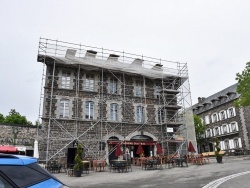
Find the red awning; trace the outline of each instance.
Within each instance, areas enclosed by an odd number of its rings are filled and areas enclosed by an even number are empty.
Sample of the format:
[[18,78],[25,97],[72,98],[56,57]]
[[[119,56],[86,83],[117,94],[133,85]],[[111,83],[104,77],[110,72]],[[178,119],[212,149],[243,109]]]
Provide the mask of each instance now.
[[139,144],[144,145],[155,145],[156,142],[154,141],[123,141],[125,142],[119,141],[109,141],[107,142],[111,145],[115,145],[119,143],[121,144],[119,145],[141,145]]
[[7,145],[0,145],[0,152],[3,153],[16,153],[17,152],[17,148],[13,147],[15,146]]

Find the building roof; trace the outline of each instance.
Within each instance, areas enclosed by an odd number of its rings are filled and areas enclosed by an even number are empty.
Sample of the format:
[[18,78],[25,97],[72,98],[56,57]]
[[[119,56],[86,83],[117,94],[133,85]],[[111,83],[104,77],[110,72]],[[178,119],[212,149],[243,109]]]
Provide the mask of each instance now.
[[201,98],[200,102],[192,106],[193,110],[197,111],[194,113],[199,114],[209,110],[216,107],[235,100],[240,96],[237,92],[237,83],[236,83],[206,98]]

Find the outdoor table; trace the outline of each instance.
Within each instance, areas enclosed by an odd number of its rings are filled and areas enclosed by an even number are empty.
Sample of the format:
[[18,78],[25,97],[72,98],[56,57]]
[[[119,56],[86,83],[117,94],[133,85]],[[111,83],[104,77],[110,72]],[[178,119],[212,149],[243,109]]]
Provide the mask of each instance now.
[[116,170],[116,168],[119,173],[121,173],[119,172],[126,170],[127,172],[126,168],[127,162],[126,160],[112,160],[111,163],[112,163],[111,166],[113,165],[113,166],[114,169],[112,170]]
[[157,169],[157,162],[159,161],[152,159],[154,160],[147,160],[145,164],[145,169],[149,169],[147,170],[152,169]]
[[[83,170],[85,170],[87,174],[91,168],[91,162],[90,161],[86,161],[86,160],[82,161],[84,165],[84,169]],[[89,164],[88,167],[86,166],[88,164]],[[86,164],[86,165],[85,165]]]
[[187,161],[187,159],[183,157],[179,157],[181,158],[173,158],[173,159],[175,162],[177,166],[184,167],[183,164],[184,161],[186,164],[186,166],[188,166]]

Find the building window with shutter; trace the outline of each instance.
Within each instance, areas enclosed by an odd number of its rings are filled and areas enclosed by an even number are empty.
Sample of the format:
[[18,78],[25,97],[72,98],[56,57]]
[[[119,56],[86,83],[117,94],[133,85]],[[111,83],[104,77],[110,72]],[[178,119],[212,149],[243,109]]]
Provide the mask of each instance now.
[[215,136],[219,135],[220,131],[219,132],[219,127],[216,127],[215,130],[215,135],[213,136]]
[[217,113],[214,113],[212,116],[213,123],[218,121]]
[[109,88],[110,95],[111,94],[117,94],[117,82],[118,84],[117,79],[110,79]]
[[114,103],[113,103],[111,104],[110,105],[110,120],[113,121],[118,121],[118,104]]
[[87,101],[85,104],[85,119],[89,120],[93,120],[94,118],[94,102],[90,101]]
[[62,72],[61,83],[61,88],[69,89],[70,87],[70,73],[66,72]]
[[234,148],[239,148],[239,142],[238,138],[234,138],[236,139],[233,139]]
[[237,125],[236,122],[232,122],[234,123],[231,123],[232,132],[234,132],[238,131]]
[[229,117],[233,117],[236,116],[235,109],[236,108],[232,107],[228,109],[228,115]]
[[136,109],[136,122],[139,123],[143,123],[144,121],[144,107],[140,106],[137,106]]
[[220,114],[220,119],[222,120],[226,119],[226,112],[225,111],[221,111]]
[[229,144],[229,140],[225,140],[224,142],[226,151],[227,150],[230,149]]
[[60,118],[69,118],[69,100],[67,99],[64,99],[60,100]]
[[207,126],[210,122],[209,116],[207,116],[209,115],[205,116],[205,123]]
[[85,84],[85,90],[92,91],[94,91],[94,76],[92,75],[86,75]]
[[228,133],[227,126],[228,125],[223,125],[222,129],[223,127],[223,133],[226,134]]

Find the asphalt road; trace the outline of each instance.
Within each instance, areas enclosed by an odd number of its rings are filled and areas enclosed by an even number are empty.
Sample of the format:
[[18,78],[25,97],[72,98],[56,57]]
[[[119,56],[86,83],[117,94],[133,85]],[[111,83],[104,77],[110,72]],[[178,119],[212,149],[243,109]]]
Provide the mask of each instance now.
[[123,173],[110,173],[107,168],[105,172],[94,172],[92,171],[88,174],[83,174],[83,176],[78,178],[74,177],[68,177],[65,173],[53,174],[57,177],[67,185],[73,188],[82,188],[86,187],[91,188],[139,188],[158,187],[177,188],[201,188],[212,182],[221,178],[220,182],[223,182],[217,186],[213,185],[205,188],[213,188],[217,187],[222,188],[249,188],[250,173],[241,175],[240,173],[238,177],[229,177],[229,180],[223,178],[231,175],[242,172],[250,171],[250,156],[232,156],[228,157],[224,156],[223,159],[223,164],[217,164],[214,158],[210,158],[210,163],[203,165],[190,165],[187,167],[163,168],[163,170],[143,170],[139,167],[133,167],[133,172]]

